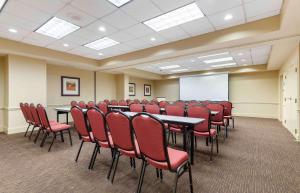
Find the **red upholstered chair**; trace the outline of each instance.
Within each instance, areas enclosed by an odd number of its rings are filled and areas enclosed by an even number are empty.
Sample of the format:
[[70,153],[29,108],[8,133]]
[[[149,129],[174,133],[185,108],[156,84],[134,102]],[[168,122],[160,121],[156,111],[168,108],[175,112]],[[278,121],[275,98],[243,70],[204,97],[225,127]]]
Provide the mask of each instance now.
[[[185,115],[185,108],[184,106],[176,105],[167,105],[165,108],[165,110],[167,115],[178,116],[184,117]],[[182,133],[184,128],[184,126],[176,124],[169,124],[169,132],[170,132],[175,135],[175,142],[176,144],[176,133]],[[168,136],[168,140],[169,142],[170,133],[169,134]],[[173,139],[173,134],[172,136]]]
[[127,102],[123,99],[119,101],[118,105],[121,106],[127,106]]
[[205,101],[201,101],[201,104],[205,105],[205,106],[209,104],[210,103],[212,102],[207,100]]
[[159,103],[157,99],[152,99],[150,103],[153,104],[154,104],[158,105]]
[[59,131],[60,132],[68,131],[71,147],[72,145],[72,139],[70,131],[71,126],[69,125],[60,123],[52,122],[49,121],[48,118],[45,108],[40,104],[38,104],[37,107],[38,116],[39,116],[42,128],[46,131],[44,135],[41,145],[42,148],[46,140],[50,133],[53,133],[53,138],[50,146],[48,150],[49,151],[50,151],[55,139],[56,139],[56,135]]
[[103,113],[97,108],[92,108],[87,111],[87,119],[89,123],[96,144],[93,155],[91,159],[92,161],[90,167],[92,170],[98,153],[100,151],[100,147],[104,148],[108,148],[112,150],[112,149],[114,146],[111,136],[110,132],[107,130],[105,117]]
[[[26,136],[30,126],[34,125],[33,124],[29,118],[29,115],[28,117],[27,112],[23,103],[20,103],[20,108],[24,117],[25,120],[28,124],[28,126],[24,135],[24,138]],[[28,104],[27,105],[28,107]]]
[[136,103],[132,104],[129,106],[131,112],[143,112],[143,105],[141,104],[134,104]]
[[144,105],[149,103],[149,101],[145,99],[144,98],[141,102],[141,104],[145,104]]
[[169,103],[166,101],[160,101],[159,104],[160,109],[161,108],[165,108]]
[[225,123],[224,116],[224,106],[222,104],[214,103],[209,103],[209,104],[205,106],[212,111],[218,111],[219,113],[215,115],[211,116],[211,125],[212,125],[216,126],[218,131],[220,131],[222,126],[225,128],[225,133],[226,139],[228,136],[227,127],[227,123]]
[[[71,113],[74,123],[74,127],[78,133],[80,137],[81,141],[81,143],[75,159],[75,162],[77,162],[82,148],[83,144],[87,142],[88,143],[95,143],[94,137],[92,132],[89,131],[84,113],[80,107],[76,106],[71,108]],[[92,162],[92,159],[90,161],[89,168],[89,170]]]
[[94,102],[93,101],[89,101],[87,105],[87,108],[91,108],[96,106]]
[[128,105],[132,104],[131,103],[131,100],[130,99],[126,99],[127,106]]
[[87,108],[87,106],[85,102],[84,101],[80,101],[78,104],[79,107],[83,109]]
[[158,105],[154,104],[146,104],[145,106],[145,110],[147,113],[154,114],[160,114],[160,109]]
[[234,117],[232,115],[232,109],[233,107],[231,102],[227,101],[223,101],[219,103],[222,104],[224,107],[224,117],[226,120],[227,125],[229,126],[229,121],[232,120],[232,126],[234,129]]
[[210,159],[212,162],[213,148],[213,144],[214,140],[216,141],[217,149],[217,154],[218,152],[218,137],[217,132],[215,129],[211,129],[210,120],[210,111],[207,107],[198,105],[199,106],[192,106],[188,109],[187,113],[188,117],[201,118],[205,119],[205,121],[199,124],[194,127],[194,136],[197,137],[202,137],[209,138],[211,142],[211,150]]
[[120,156],[123,155],[130,158],[130,160],[131,166],[135,168],[135,158],[139,158],[140,156],[139,148],[132,129],[131,128],[130,118],[126,115],[120,111],[114,110],[106,115],[106,119],[108,128],[111,134],[112,139],[114,144],[114,154],[110,169],[107,177],[109,180],[111,172],[114,166],[113,174],[112,177],[111,182],[113,183],[114,178],[116,170],[117,170],[118,162]]
[[114,106],[118,105],[118,101],[116,100],[111,100],[110,103],[110,105],[116,105]]
[[156,168],[163,170],[168,170],[172,172],[176,173],[175,180],[174,188],[173,192],[176,192],[178,179],[188,168],[189,174],[189,178],[190,192],[193,192],[193,188],[191,167],[188,156],[187,152],[179,150],[169,147],[166,138],[166,131],[163,124],[160,120],[149,114],[145,113],[139,113],[132,118],[132,124],[140,150],[142,158],[142,165],[141,172],[138,185],[137,192],[140,193],[142,186],[146,168],[148,164],[152,165]]
[[102,102],[105,102],[108,106],[110,102],[108,99],[107,99],[106,99]]
[[104,113],[102,114],[106,114],[108,111],[108,104],[104,102],[100,102],[101,103],[98,103],[97,107]]
[[39,134],[41,129],[41,124],[36,108],[32,102],[29,107],[31,115],[33,119],[33,127],[30,133],[29,138],[30,140],[32,135],[32,134],[35,128],[39,128],[37,136],[37,138]]
[[186,107],[184,106],[186,105],[184,101],[176,101],[174,104],[178,106]]
[[140,101],[138,99],[134,99],[133,102],[135,104],[140,104]]
[[71,107],[77,106],[79,104],[75,101],[71,101],[70,106],[71,104]]

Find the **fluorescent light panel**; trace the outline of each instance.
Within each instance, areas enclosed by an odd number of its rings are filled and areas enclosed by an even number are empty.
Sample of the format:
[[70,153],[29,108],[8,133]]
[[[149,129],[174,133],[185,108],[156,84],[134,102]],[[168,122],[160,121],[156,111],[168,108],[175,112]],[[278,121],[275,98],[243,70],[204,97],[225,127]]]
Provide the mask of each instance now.
[[233,59],[233,57],[227,57],[223,58],[220,58],[208,60],[202,61],[207,64],[221,62],[232,61]]
[[224,52],[225,53],[210,54],[212,55],[199,56],[198,59],[206,58],[211,57],[223,55],[227,55],[230,53],[228,52]]
[[225,67],[238,65],[235,63],[226,63],[224,64],[214,65],[210,66],[214,68],[219,67]]
[[120,7],[127,3],[131,1],[132,0],[107,0],[110,2],[115,5],[115,6]]
[[174,70],[171,70],[171,72],[181,72],[189,70],[187,69],[178,69]]
[[107,37],[105,37],[97,40],[84,45],[86,47],[97,50],[99,50],[104,49],[118,44],[120,43],[116,41]]
[[159,67],[159,68],[164,70],[167,69],[179,68],[181,66],[177,65],[171,65],[167,66]]
[[53,38],[60,39],[65,36],[79,29],[80,27],[78,26],[61,19],[56,17],[53,17],[38,29],[35,32],[48,36],[52,37]]
[[156,31],[160,31],[166,29],[185,23],[196,19],[204,17],[204,15],[197,5],[196,3],[193,3],[177,9],[169,12],[144,22],[144,24]]
[[0,12],[2,10],[7,1],[8,0],[0,0]]

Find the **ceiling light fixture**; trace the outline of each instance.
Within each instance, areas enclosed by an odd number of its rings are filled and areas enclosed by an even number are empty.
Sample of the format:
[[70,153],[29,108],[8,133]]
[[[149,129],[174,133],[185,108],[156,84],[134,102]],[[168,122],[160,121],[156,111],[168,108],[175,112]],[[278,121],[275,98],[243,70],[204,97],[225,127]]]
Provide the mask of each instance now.
[[132,0],[108,0],[108,1],[118,7],[120,7],[127,3],[131,1]]
[[171,72],[179,72],[188,71],[188,69],[184,68],[186,69],[181,69],[171,70]]
[[226,64],[213,65],[210,67],[216,68],[221,67],[225,67],[234,66],[237,64],[235,63],[224,63]]
[[170,65],[168,66],[158,67],[163,70],[168,69],[178,68],[181,66],[177,65]]
[[69,47],[69,44],[64,43],[63,46],[65,47]]
[[195,2],[191,4],[187,5],[177,9],[164,14],[146,21],[145,20],[144,24],[156,31],[160,31],[166,29],[185,23],[190,21],[204,17],[204,15]]
[[203,62],[207,64],[221,62],[232,61],[233,59],[233,57],[226,57],[224,58],[220,58],[208,60],[206,60]]
[[99,56],[102,56],[104,54],[102,53],[98,53]]
[[17,33],[19,32],[15,29],[11,28],[7,30],[10,32],[13,33]]
[[157,38],[153,37],[149,40],[154,41],[156,41],[156,39]]
[[224,20],[227,21],[231,20],[233,17],[231,14],[227,14],[226,16],[225,14]]
[[99,50],[113,46],[118,44],[120,43],[116,41],[107,37],[105,37],[97,40],[84,45],[84,46],[92,49]]
[[106,31],[106,28],[104,26],[100,26],[98,29],[99,31],[104,32]]
[[0,0],[0,12],[2,10],[7,2],[7,0]]
[[65,36],[79,29],[80,27],[64,20],[60,19],[56,17],[53,17],[44,24],[39,28],[34,32],[36,32],[44,35],[49,36],[53,38],[60,39]]
[[229,55],[229,52],[224,52],[224,53],[210,54],[212,55],[199,56],[198,59],[206,58],[211,57],[223,55]]

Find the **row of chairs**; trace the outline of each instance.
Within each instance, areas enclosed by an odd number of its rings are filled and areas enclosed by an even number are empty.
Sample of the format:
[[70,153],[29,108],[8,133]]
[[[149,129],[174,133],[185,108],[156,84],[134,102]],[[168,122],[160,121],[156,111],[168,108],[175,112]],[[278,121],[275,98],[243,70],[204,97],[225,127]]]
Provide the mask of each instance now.
[[168,144],[166,136],[167,136],[165,124],[151,114],[143,112],[138,114],[131,118],[122,112],[117,110],[113,110],[105,115],[101,110],[96,107],[89,108],[86,113],[78,106],[71,107],[71,113],[74,121],[74,125],[81,137],[81,143],[75,160],[77,161],[84,143],[94,143],[95,147],[90,160],[89,169],[93,169],[94,164],[100,148],[107,148],[111,150],[112,154],[112,160],[110,168],[106,177],[113,183],[120,156],[125,156],[129,158],[132,167],[135,167],[135,159],[143,160],[137,190],[137,192],[141,192],[145,171],[148,165],[150,165],[157,169],[157,178],[159,175],[162,179],[162,170],[168,170],[176,174],[175,177],[174,192],[176,192],[178,178],[187,170],[189,174],[189,180],[190,192],[193,192],[192,176],[191,165],[190,165],[187,152],[170,147]]
[[45,133],[44,134],[44,135],[41,142],[40,147],[43,147],[45,142],[47,138],[51,133],[53,134],[53,138],[50,146],[49,147],[48,151],[50,151],[55,139],[56,139],[57,134],[60,134],[61,136],[62,141],[64,141],[63,133],[66,131],[68,132],[71,146],[72,146],[72,139],[70,131],[71,126],[66,124],[55,122],[57,121],[49,120],[47,114],[47,113],[44,107],[40,104],[39,103],[36,107],[32,102],[30,105],[27,103],[20,103],[20,108],[22,112],[26,122],[28,123],[28,126],[24,135],[25,138],[31,126],[32,128],[29,137],[30,140],[35,128],[39,128],[36,136],[34,140],[34,143],[36,143],[41,132]]

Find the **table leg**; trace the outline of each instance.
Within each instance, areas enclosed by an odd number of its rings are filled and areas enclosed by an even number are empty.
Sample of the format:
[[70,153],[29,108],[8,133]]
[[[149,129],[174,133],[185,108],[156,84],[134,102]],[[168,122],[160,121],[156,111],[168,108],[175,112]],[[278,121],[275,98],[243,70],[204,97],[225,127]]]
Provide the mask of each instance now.
[[191,145],[190,150],[191,151],[190,154],[190,161],[192,165],[194,162],[194,138],[193,125],[190,131],[190,141]]
[[57,112],[57,122],[59,122],[59,114],[60,114],[58,110]]
[[67,111],[66,116],[66,123],[69,124],[68,117],[69,113]]

